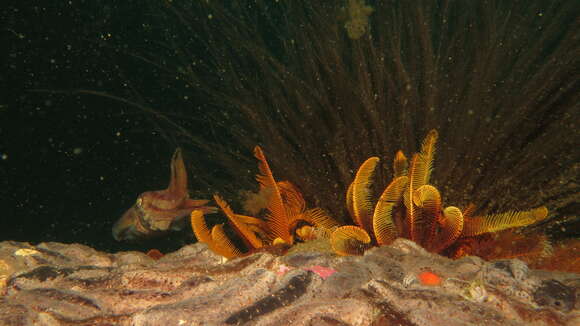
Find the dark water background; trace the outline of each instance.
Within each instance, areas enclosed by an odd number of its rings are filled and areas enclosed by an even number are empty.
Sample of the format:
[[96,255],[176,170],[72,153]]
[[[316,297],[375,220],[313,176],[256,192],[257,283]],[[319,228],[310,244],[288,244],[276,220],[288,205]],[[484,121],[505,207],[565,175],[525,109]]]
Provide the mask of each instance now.
[[147,11],[136,2],[96,1],[59,1],[55,2],[31,1],[2,7],[2,29],[3,59],[1,76],[0,141],[0,177],[2,184],[2,206],[0,239],[36,242],[44,241],[77,242],[112,251],[144,247],[116,243],[111,235],[111,224],[131,205],[139,193],[148,189],[160,189],[166,187],[168,180],[168,163],[174,147],[152,130],[151,122],[137,111],[121,103],[96,96],[66,95],[30,92],[36,88],[53,91],[81,88],[109,91],[122,89],[123,79],[121,73],[139,74],[145,82],[157,83],[147,69],[137,71],[123,62],[123,56],[98,44],[110,35],[139,38],[132,28]]
[[[111,236],[111,225],[133,202],[138,194],[146,190],[162,189],[167,185],[169,157],[180,142],[159,118],[131,105],[105,97],[70,91],[79,90],[101,92],[141,102],[169,115],[176,121],[188,118],[170,109],[184,104],[202,110],[221,110],[207,105],[202,96],[190,95],[184,90],[172,91],[172,78],[153,64],[148,64],[136,57],[144,53],[158,53],[158,60],[177,60],[161,45],[163,28],[157,29],[150,27],[155,22],[160,23],[169,20],[142,1],[23,1],[2,6],[0,10],[2,55],[0,69],[0,240],[75,242],[110,251],[158,248],[163,251],[172,250],[194,239],[186,234],[140,244],[117,243]],[[212,134],[210,125],[201,120],[190,123],[191,132],[213,140],[221,135]],[[198,164],[195,152],[189,151],[186,160],[211,174],[221,173],[205,160]],[[579,6],[568,6],[573,11],[562,27],[563,31],[580,18]],[[578,129],[571,131],[572,143],[578,144]],[[213,190],[199,184],[201,193],[211,194]],[[254,172],[240,171],[240,178],[246,178]],[[580,119],[577,108],[566,111],[576,113],[571,119]],[[578,149],[571,146],[572,155],[578,159]],[[579,209],[577,204],[567,207],[569,212]],[[578,70],[571,72],[577,75],[572,82],[578,85]],[[568,230],[567,236],[578,234]],[[575,44],[580,36],[577,31]],[[253,67],[246,67],[249,74]]]

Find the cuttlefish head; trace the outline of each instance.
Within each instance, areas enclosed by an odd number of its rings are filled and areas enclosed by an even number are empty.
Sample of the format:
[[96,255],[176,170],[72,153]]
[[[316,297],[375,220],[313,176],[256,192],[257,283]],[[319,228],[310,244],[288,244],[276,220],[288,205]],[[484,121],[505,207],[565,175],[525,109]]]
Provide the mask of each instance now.
[[187,173],[180,149],[176,149],[171,161],[171,173],[169,185],[166,190],[148,191],[139,195],[134,205],[125,212],[122,216],[114,225],[112,230],[113,236],[117,241],[127,240],[129,241],[150,238],[163,235],[171,230],[177,230],[181,228],[184,223],[180,223],[184,217],[188,216],[194,209],[201,210],[205,213],[214,213],[218,210],[215,207],[207,206],[208,200],[193,200],[189,198],[187,186]]

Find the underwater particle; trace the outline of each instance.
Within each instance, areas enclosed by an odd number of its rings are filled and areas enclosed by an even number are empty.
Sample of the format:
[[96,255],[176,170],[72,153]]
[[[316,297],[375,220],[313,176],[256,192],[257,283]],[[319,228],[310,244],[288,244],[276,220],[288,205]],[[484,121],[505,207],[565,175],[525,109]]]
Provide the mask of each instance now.
[[438,275],[430,271],[423,271],[417,275],[417,279],[419,280],[422,285],[431,286],[437,286],[441,285],[442,280],[441,279]]

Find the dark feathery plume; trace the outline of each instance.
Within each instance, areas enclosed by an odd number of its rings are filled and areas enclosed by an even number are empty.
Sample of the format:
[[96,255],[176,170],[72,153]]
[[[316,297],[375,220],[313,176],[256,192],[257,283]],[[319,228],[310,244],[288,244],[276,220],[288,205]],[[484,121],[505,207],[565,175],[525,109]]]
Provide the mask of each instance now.
[[312,206],[324,207],[337,219],[346,220],[345,193],[359,165],[370,156],[380,156],[382,163],[376,189],[383,189],[391,176],[391,164],[398,148],[413,154],[428,131],[436,128],[440,134],[431,182],[441,190],[443,203],[463,208],[474,202],[478,215],[547,205],[553,217],[546,222],[556,232],[562,232],[555,225],[578,225],[579,174],[580,68],[580,2],[576,1],[313,1],[162,1],[152,6],[151,37],[163,40],[155,47],[134,56],[155,65],[163,98],[173,97],[170,108],[154,98],[147,101],[178,127],[167,128],[192,154],[193,188],[216,191],[231,199],[238,191],[254,188],[255,163],[251,149],[259,144],[267,155],[277,179],[294,182]]

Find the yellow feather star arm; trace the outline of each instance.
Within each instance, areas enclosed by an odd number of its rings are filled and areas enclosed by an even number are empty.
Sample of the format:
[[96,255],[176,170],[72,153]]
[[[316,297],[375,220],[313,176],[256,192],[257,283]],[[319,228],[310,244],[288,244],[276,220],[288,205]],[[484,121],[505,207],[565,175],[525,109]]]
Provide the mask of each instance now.
[[415,190],[413,194],[413,200],[417,208],[415,216],[415,234],[417,235],[415,241],[419,244],[425,247],[429,247],[432,242],[435,235],[437,223],[440,219],[441,209],[441,197],[439,191],[434,187],[430,185],[423,185]]
[[408,176],[408,182],[403,197],[404,205],[406,208],[406,225],[408,234],[407,238],[415,242],[416,237],[415,230],[415,210],[413,200],[414,189],[415,190],[414,186],[416,175],[415,170],[419,160],[418,154],[414,154],[410,166],[410,170]]
[[362,164],[357,172],[353,185],[352,197],[353,199],[353,209],[355,216],[355,222],[361,227],[369,232],[371,231],[372,225],[372,220],[371,222],[372,214],[371,191],[372,179],[377,165],[379,161],[379,157],[371,157]]
[[330,241],[333,249],[337,254],[345,256],[350,255],[362,255],[371,245],[371,238],[365,230],[359,227],[350,225],[337,228],[330,236]]
[[303,240],[324,239],[330,241],[331,234],[339,227],[328,228],[320,227],[315,227],[307,225],[296,230],[296,234]]
[[421,146],[421,151],[420,155],[426,170],[422,180],[423,184],[428,184],[431,177],[431,172],[433,172],[433,161],[435,158],[435,145],[439,136],[436,129],[431,129],[423,141],[423,143]]
[[468,219],[471,218],[476,209],[476,206],[472,203],[471,203],[463,210],[462,214],[464,219]]
[[302,195],[295,185],[294,185],[288,181],[281,181],[277,183],[287,215],[290,224],[298,215],[304,212],[306,208],[306,204],[304,199]]
[[234,214],[238,220],[246,224],[256,225],[260,226],[264,224],[264,221],[258,218],[250,216],[239,214]]
[[416,187],[428,184],[430,179],[431,174],[433,169],[433,163],[435,152],[436,142],[438,138],[438,134],[436,130],[433,129],[428,133],[423,142],[419,156],[422,164],[419,166],[423,169],[419,171],[415,171],[416,175],[416,179],[418,184],[415,185]]
[[441,229],[440,233],[436,235],[435,239],[431,247],[433,252],[439,252],[447,248],[453,243],[460,237],[463,230],[464,220],[463,215],[460,209],[453,206],[449,206],[444,209],[443,213],[443,217],[441,221]]
[[224,213],[234,228],[237,232],[248,245],[252,248],[261,248],[263,245],[262,241],[239,219],[237,217],[234,213],[230,207],[218,194],[214,195],[214,199],[217,204]]
[[200,210],[194,210],[191,214],[191,224],[195,235],[199,242],[205,243],[208,245],[209,249],[219,255],[229,258],[237,257],[242,255],[241,253],[224,233],[221,225],[214,226],[211,232],[208,229],[203,217],[203,212]]
[[267,216],[267,223],[269,228],[273,234],[273,238],[280,238],[289,244],[294,243],[290,234],[289,227],[290,222],[287,215],[286,209],[284,205],[280,191],[264,155],[262,149],[257,145],[254,150],[254,155],[259,161],[258,167],[260,172],[256,177],[257,180],[263,188],[267,188],[272,189],[272,195],[268,204],[267,208],[269,212]]
[[326,240],[330,241],[331,234],[339,227],[335,227],[331,229],[321,228],[314,228],[313,232],[316,238],[319,239],[328,239]]
[[530,225],[546,218],[548,214],[548,209],[544,206],[526,211],[513,211],[504,213],[475,217],[465,220],[464,230],[462,236],[465,237],[474,236],[486,233],[496,232],[512,228]]
[[408,180],[407,176],[401,176],[396,178],[389,184],[380,197],[375,208],[373,218],[373,231],[378,244],[381,245],[390,244],[398,235],[394,225],[392,213],[393,209],[401,200],[403,192],[407,184]]
[[207,243],[209,245],[212,241],[211,235],[204,220],[204,216],[203,211],[199,210],[192,210],[190,217],[191,225],[194,233],[199,242]]
[[420,187],[429,183],[430,176],[432,169],[435,150],[435,145],[437,138],[437,133],[435,130],[431,130],[423,142],[421,152],[413,155],[412,161],[409,170],[409,195],[412,195],[414,191]]
[[229,259],[232,258],[242,256],[242,254],[238,248],[234,245],[224,232],[223,228],[223,224],[217,224],[212,229],[211,236],[213,241],[213,245],[209,247],[215,252]]
[[402,176],[406,176],[408,172],[408,162],[406,157],[403,152],[400,150],[396,153],[393,164],[394,174],[394,178],[396,178]]
[[239,214],[234,214],[238,220],[246,225],[248,229],[259,236],[262,240],[268,237],[267,232],[267,227],[264,221],[258,218],[250,216]]
[[316,227],[319,228],[331,229],[340,226],[340,223],[335,220],[326,213],[323,209],[319,208],[315,208],[304,211],[304,213],[299,216],[299,219],[302,219]]
[[356,219],[353,206],[354,205],[353,200],[353,182],[351,182],[347,190],[346,197],[346,207],[352,220],[355,221]]
[[431,130],[428,134],[423,142],[420,154],[414,154],[408,172],[409,180],[407,188],[404,195],[404,201],[406,208],[407,227],[409,234],[409,239],[416,241],[419,236],[415,226],[417,217],[414,209],[413,196],[415,190],[424,185],[428,184],[432,168],[432,163],[434,158],[435,148],[435,144],[439,135],[436,130]]

